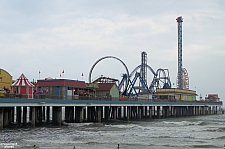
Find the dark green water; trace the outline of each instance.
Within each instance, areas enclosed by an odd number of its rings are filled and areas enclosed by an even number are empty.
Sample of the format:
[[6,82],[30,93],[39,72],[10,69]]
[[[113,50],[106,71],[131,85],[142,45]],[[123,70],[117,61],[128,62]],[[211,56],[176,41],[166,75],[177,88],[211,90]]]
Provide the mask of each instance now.
[[[37,148],[60,149],[73,149],[73,146],[76,146],[76,149],[116,149],[119,143],[122,149],[197,149],[222,149],[225,142],[225,115],[211,115],[207,116],[202,116],[181,118],[161,119],[153,120],[133,121],[127,122],[123,121],[109,122],[100,124],[96,123],[79,123],[69,124],[60,128],[51,128],[47,127],[37,128],[16,128],[18,129],[11,128],[0,130],[0,143],[5,143],[5,139],[12,143],[18,143],[13,148],[22,148],[26,149],[31,148],[35,144]],[[0,148],[4,148],[4,146],[0,146]]]

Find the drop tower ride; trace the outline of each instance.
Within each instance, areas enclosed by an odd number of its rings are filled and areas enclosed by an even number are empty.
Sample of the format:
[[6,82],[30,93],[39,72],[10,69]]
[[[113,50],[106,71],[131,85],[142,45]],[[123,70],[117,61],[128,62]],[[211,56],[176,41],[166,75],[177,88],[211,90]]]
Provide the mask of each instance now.
[[176,19],[178,23],[178,70],[177,83],[177,87],[178,89],[182,89],[183,88],[183,84],[181,83],[183,83],[182,79],[183,81],[182,77],[183,79],[182,72],[182,25],[183,19],[181,15],[180,17],[179,17]]

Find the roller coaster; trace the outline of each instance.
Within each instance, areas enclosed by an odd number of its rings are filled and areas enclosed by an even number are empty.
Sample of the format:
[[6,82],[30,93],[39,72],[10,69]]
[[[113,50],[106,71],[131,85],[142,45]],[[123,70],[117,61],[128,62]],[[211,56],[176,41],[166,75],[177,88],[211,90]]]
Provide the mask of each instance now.
[[[169,75],[169,70],[160,68],[156,71],[153,70],[147,63],[147,53],[142,51],[141,64],[136,67],[130,74],[128,78],[126,74],[123,74],[122,79],[119,84],[118,87],[121,91],[122,90],[126,92],[123,92],[125,96],[137,96],[141,94],[154,94],[157,88],[171,88],[171,83]],[[153,78],[150,84],[148,86],[147,79],[147,70],[148,70],[152,73],[153,77]],[[128,84],[127,88],[122,89],[125,84]],[[128,80],[128,83],[125,81]]]
[[[105,79],[103,80],[108,79],[102,76],[102,77],[92,82],[91,81],[91,75],[94,68],[97,64],[98,63],[103,60],[108,58],[112,58],[117,60],[121,62],[125,68],[127,72],[123,74],[122,77],[121,81],[117,84],[119,89],[121,93],[121,95],[128,96],[133,96],[137,97],[141,94],[154,94],[157,88],[171,88],[171,83],[169,75],[169,70],[160,68],[155,71],[147,64],[147,53],[142,51],[141,56],[141,64],[136,67],[129,75],[129,73],[128,69],[124,62],[118,58],[113,56],[106,56],[101,58],[95,62],[91,69],[89,73],[89,83],[93,83],[100,80]],[[148,69],[153,76],[153,78],[150,84],[148,86],[147,75]],[[108,78],[111,82],[113,80],[109,78]]]
[[[120,61],[124,66],[126,70],[126,73],[122,75],[122,80],[118,83],[118,87],[121,93],[121,95],[130,96],[138,96],[142,94],[154,94],[158,88],[171,88],[171,83],[169,75],[169,70],[167,69],[160,68],[155,71],[147,64],[147,53],[142,51],[141,56],[141,64],[136,67],[129,75],[129,73],[128,69],[124,62],[118,58],[113,56],[108,56],[100,58],[99,60],[95,62],[90,71],[89,76],[89,83],[93,83],[91,81],[91,74],[96,64],[102,60],[108,58],[112,58]],[[177,88],[180,89],[189,89],[189,79],[188,74],[186,69],[182,67],[182,24],[183,20],[182,16],[181,16],[176,19],[178,23],[178,65],[177,84]],[[148,69],[153,76],[153,79],[148,83],[147,75]],[[97,81],[102,80],[106,81],[106,78],[102,78],[95,80]],[[112,81],[114,79],[112,79],[108,81]]]

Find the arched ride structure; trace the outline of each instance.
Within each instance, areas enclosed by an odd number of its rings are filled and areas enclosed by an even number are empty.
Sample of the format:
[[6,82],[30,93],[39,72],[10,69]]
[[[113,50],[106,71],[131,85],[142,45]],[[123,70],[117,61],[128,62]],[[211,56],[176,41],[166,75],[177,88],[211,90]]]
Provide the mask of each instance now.
[[149,87],[149,89],[151,92],[155,92],[157,88],[171,88],[171,83],[169,75],[169,71],[170,70],[166,69],[159,68],[156,72],[154,77]]
[[[112,56],[107,56],[103,57],[97,60],[93,65],[90,70],[89,75],[89,83],[93,83],[91,82],[91,78],[92,72],[95,66],[101,61],[105,59],[109,59],[110,58],[115,59],[121,62],[125,68],[126,70],[126,76],[129,76],[129,72],[127,67],[124,62],[120,59],[116,57]],[[125,81],[125,87],[123,91],[122,90],[123,95],[126,91],[128,84],[128,79],[130,78],[126,78]]]
[[[128,80],[128,85],[126,89],[125,90],[127,91],[125,95],[128,96],[137,96],[140,94],[153,94],[156,90],[158,88],[171,88],[171,83],[169,75],[169,70],[160,68],[155,72],[149,65],[145,65],[144,67],[146,67],[153,75],[154,76],[152,81],[150,85],[147,84],[147,81],[145,81],[141,74],[141,68],[143,68],[143,65],[139,65],[131,72],[129,77],[129,79],[125,73],[122,77],[121,83],[120,81],[118,88],[121,89],[124,84],[125,81]],[[138,78],[139,80],[139,84],[138,86],[136,85]],[[140,70],[140,73],[139,71]]]
[[[137,96],[141,94],[153,94],[156,90],[158,88],[171,88],[171,83],[169,75],[169,70],[160,68],[155,72],[147,63],[147,54],[146,52],[142,52],[141,55],[141,64],[136,67],[130,74],[129,76],[125,74],[122,77],[122,79],[120,83],[119,84],[118,88],[121,90],[125,83],[127,84],[127,82],[124,82],[128,80],[128,85],[126,89],[122,89],[125,90],[126,90],[126,96]],[[153,76],[153,81],[151,77],[151,80],[148,82],[152,82],[148,86],[147,71],[148,69]]]
[[[142,65],[137,66],[130,74],[128,78],[126,74],[125,73],[122,77],[122,79],[120,83],[119,84],[118,88],[121,89],[122,89],[124,84],[127,84],[127,82],[124,82],[128,80],[128,84],[130,84],[127,86],[128,88],[122,90],[126,90],[127,91],[126,95],[129,96],[131,96],[131,94],[136,94],[134,95],[138,96],[138,94],[142,92],[143,93],[150,93],[149,88],[148,90],[147,79],[146,75],[143,75],[142,72],[142,68],[147,68],[155,77],[155,72],[149,65],[145,64],[140,64]],[[139,86],[135,86],[135,84],[137,81],[138,78],[140,82],[138,83],[140,84]],[[137,71],[140,70],[140,73]]]
[[[116,57],[112,56],[106,56],[99,59],[94,63],[90,70],[89,75],[89,83],[93,83],[91,79],[92,72],[95,66],[102,60],[110,58],[115,59],[121,62],[125,68],[126,72],[127,73],[123,74],[122,79],[119,83],[118,87],[122,95],[129,96],[137,96],[140,94],[153,94],[156,90],[158,88],[171,88],[171,84],[169,76],[169,72],[168,69],[164,69],[160,68],[155,72],[149,65],[148,66],[146,61],[147,59],[147,54],[142,52],[142,61],[141,65],[139,65],[129,74],[128,68],[122,60]],[[147,70],[151,72],[153,76],[153,81],[151,77],[150,85],[148,85],[147,80]],[[95,82],[105,82],[105,79],[109,79],[107,78],[103,78],[103,75],[102,77],[94,81]],[[115,79],[114,82],[116,82]],[[144,56],[144,61],[143,59]]]

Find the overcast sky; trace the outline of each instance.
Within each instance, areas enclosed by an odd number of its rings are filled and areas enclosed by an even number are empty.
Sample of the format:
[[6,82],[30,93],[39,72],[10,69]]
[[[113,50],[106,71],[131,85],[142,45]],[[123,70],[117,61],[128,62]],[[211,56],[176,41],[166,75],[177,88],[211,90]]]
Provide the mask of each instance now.
[[[88,81],[89,72],[94,63],[103,56],[115,56],[123,61],[131,73],[141,62],[141,51],[147,52],[148,60],[148,65],[155,71],[159,68],[164,68],[169,69],[169,73],[172,83],[176,83],[177,70],[178,38],[176,17],[182,16],[184,20],[183,25],[183,66],[188,72],[190,89],[197,90],[197,94],[204,96],[210,93],[217,93],[225,102],[225,26],[225,0],[195,0],[183,1],[173,0],[155,1],[151,0],[145,1],[119,1],[115,0],[109,1],[104,0],[88,1],[47,0],[43,1],[39,0],[15,0],[11,1],[5,0],[1,0],[0,5],[0,41],[1,61],[0,68],[5,69],[16,79],[23,73],[30,81],[39,79],[39,70],[41,80],[47,77],[60,78],[60,74],[64,70],[63,78],[82,80]],[[93,79],[103,75],[121,80],[121,74],[127,72],[120,62],[114,59],[106,59],[99,62],[95,67],[92,74]],[[152,80],[153,76],[148,70],[148,80]]]

